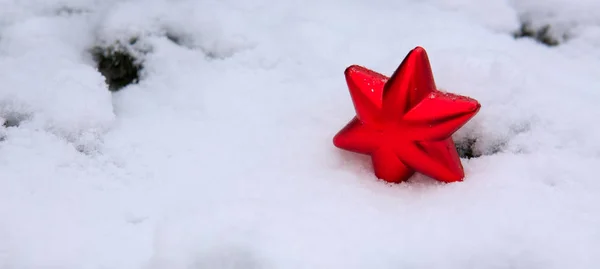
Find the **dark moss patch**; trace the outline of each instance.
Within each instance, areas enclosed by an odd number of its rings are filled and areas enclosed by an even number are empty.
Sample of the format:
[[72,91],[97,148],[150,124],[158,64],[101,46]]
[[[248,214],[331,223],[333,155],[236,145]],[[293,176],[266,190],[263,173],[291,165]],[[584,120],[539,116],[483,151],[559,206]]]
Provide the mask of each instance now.
[[28,120],[31,116],[26,114],[15,112],[10,112],[3,115],[0,118],[1,122],[2,120],[2,125],[4,128],[19,127],[22,122]]
[[3,127],[9,128],[10,127],[18,127],[21,121],[15,118],[10,118],[12,119],[6,119],[3,124]]
[[560,44],[559,40],[552,36],[550,31],[552,26],[546,25],[537,29],[533,27],[530,23],[525,22],[521,24],[520,29],[514,33],[513,37],[517,39],[520,38],[531,38],[542,44],[552,47]]
[[85,14],[90,12],[89,10],[85,10],[83,9],[65,6],[57,8],[55,11],[54,11],[56,15],[61,16],[69,16]]
[[170,41],[177,45],[193,50],[199,50],[205,55],[207,59],[223,59],[227,57],[224,55],[220,55],[216,52],[212,51],[206,49],[201,46],[194,45],[194,43],[190,37],[183,34],[178,33],[171,31],[167,31],[164,36]]
[[[117,49],[112,47],[106,48],[97,47],[92,50],[93,57],[97,64],[97,69],[105,78],[105,80],[108,85],[110,91],[117,91],[131,84],[138,83],[142,66],[141,62],[125,49]],[[133,38],[131,42],[135,43],[137,41]]]
[[184,41],[185,38],[181,35],[174,32],[167,31],[165,34],[166,38],[170,41],[177,45],[181,46],[185,46]]
[[457,151],[460,157],[468,159],[480,157],[481,153],[477,152],[474,147],[476,142],[477,142],[477,139],[473,138],[467,138],[460,141],[457,141],[455,144]]

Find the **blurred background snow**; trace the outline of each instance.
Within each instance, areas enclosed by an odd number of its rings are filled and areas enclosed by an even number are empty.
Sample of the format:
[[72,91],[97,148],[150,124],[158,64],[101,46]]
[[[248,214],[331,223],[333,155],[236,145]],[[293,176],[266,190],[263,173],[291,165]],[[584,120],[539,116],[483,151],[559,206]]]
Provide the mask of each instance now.
[[[600,4],[593,0],[489,0],[411,0],[206,1],[178,0],[0,0],[0,239],[0,269],[57,268],[133,268],[156,269],[199,268],[512,268],[599,268],[600,262],[600,186],[596,168],[600,166],[600,130],[598,126],[600,94]],[[413,47],[422,46],[428,51],[438,87],[476,98],[483,104],[480,113],[455,135],[456,142],[471,153],[463,161],[467,175],[464,182],[444,185],[419,175],[404,184],[388,185],[374,178],[368,158],[334,149],[331,138],[354,114],[342,71],[350,64],[361,64],[389,76]],[[109,90],[107,71],[98,65],[102,59],[134,59],[136,80],[121,88]],[[110,58],[113,50],[128,57]]]

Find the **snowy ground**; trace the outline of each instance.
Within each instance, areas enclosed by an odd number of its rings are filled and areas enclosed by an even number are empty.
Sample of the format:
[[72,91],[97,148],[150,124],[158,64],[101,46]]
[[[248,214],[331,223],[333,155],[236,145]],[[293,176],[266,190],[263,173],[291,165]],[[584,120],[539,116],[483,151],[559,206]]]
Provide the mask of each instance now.
[[[382,0],[198,1],[137,0],[125,1],[76,0],[0,0],[0,121],[8,121],[0,130],[0,269],[61,268],[85,269],[274,268],[383,268],[572,269],[600,267],[600,126],[600,25],[598,1],[453,0],[403,1]],[[458,142],[475,139],[474,150],[480,157],[463,161],[467,176],[464,182],[444,185],[419,176],[405,184],[389,185],[374,179],[368,158],[334,149],[331,138],[355,114],[342,73],[347,65],[359,64],[390,75],[410,49],[418,45],[427,48],[438,87],[478,99],[482,105],[480,113],[455,135]],[[145,66],[140,83],[111,94],[88,51],[94,47],[135,38],[139,41],[133,46]],[[562,43],[551,48],[528,38],[513,39],[513,34],[525,20],[534,27],[553,26],[551,33]]]

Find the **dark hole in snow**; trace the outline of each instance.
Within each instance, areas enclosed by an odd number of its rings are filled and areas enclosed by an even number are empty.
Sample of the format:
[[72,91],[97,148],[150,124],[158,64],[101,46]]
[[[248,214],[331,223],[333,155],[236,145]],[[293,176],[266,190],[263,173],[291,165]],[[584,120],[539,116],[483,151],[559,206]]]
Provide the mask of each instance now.
[[7,118],[3,124],[3,126],[7,128],[12,127],[18,127],[21,121],[15,118]]
[[85,154],[91,153],[90,152],[86,147],[85,145],[75,145],[75,149],[79,152]]
[[166,38],[175,44],[180,45],[185,45],[183,44],[183,40],[184,38],[180,35],[173,32],[166,32],[165,37],[166,35]]
[[544,44],[548,46],[555,46],[559,45],[559,41],[551,35],[550,31],[551,27],[550,25],[546,25],[537,29],[536,29],[529,23],[525,22],[521,24],[521,28],[516,32],[514,33],[514,37],[518,39],[523,37],[532,38],[540,43]]
[[83,9],[65,6],[61,7],[59,7],[59,8],[55,10],[56,15],[61,16],[68,16],[84,14],[89,12],[89,10],[85,10]]
[[[125,50],[119,50],[111,48],[95,48],[92,53],[97,64],[98,71],[104,76],[110,91],[117,91],[133,83],[137,83],[139,80],[139,76],[142,66],[135,57]],[[135,39],[131,41],[135,43]]]
[[200,44],[194,40],[194,37],[182,32],[171,30],[166,30],[165,33],[165,37],[170,41],[179,46],[184,47],[191,50],[196,50],[200,51],[204,54],[206,58],[210,60],[217,59],[225,59],[231,56],[239,51],[244,49],[244,47],[218,47],[212,46],[208,44]]
[[167,32],[165,36],[169,40],[175,44],[179,46],[185,47],[193,50],[197,49],[203,52],[205,56],[209,59],[223,59],[227,57],[227,53],[220,55],[219,53],[211,51],[207,49],[200,46],[196,46],[190,37],[180,34],[173,32]]
[[468,159],[480,157],[482,154],[478,152],[474,149],[477,139],[473,138],[465,138],[465,139],[458,141],[455,143],[457,151],[460,157]]
[[0,142],[5,141],[6,139],[6,128],[18,127],[21,123],[29,118],[29,115],[19,113],[11,112],[10,112],[6,115],[0,116],[0,123],[3,127],[0,127]]
[[10,112],[0,117],[0,121],[2,122],[2,126],[6,128],[14,127],[18,127],[21,123],[29,118],[29,115],[24,114],[16,112]]

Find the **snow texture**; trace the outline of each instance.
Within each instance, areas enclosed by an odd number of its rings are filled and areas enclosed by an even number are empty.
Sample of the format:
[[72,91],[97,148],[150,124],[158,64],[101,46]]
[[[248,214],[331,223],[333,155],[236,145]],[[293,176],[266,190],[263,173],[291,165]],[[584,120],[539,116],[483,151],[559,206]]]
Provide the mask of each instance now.
[[[412,1],[370,0],[241,1],[143,0],[0,0],[0,159],[0,269],[51,268],[55,269],[312,268],[385,268],[588,269],[600,267],[600,183],[597,169],[600,165],[600,110],[596,109],[600,98],[600,6],[596,0],[509,1],[445,0]],[[333,148],[331,138],[355,114],[343,77],[344,68],[355,63],[390,75],[411,48],[422,46],[428,51],[438,87],[479,99],[482,111],[454,136],[458,144],[471,141],[476,158],[462,160],[467,176],[462,183],[440,184],[419,174],[406,184],[388,185],[374,178],[368,158]],[[125,45],[144,64],[139,82],[112,94],[95,66],[90,50],[113,44]],[[568,32],[569,40],[551,48],[527,38],[514,39],[512,35],[525,19],[533,25],[552,25],[558,36]]]
[[574,37],[585,37],[585,39],[592,39],[595,45],[599,45],[598,33],[600,30],[600,2],[595,0],[580,0],[576,1],[562,0],[537,0],[533,1],[529,0],[513,0],[513,6],[517,9],[522,22],[529,24],[531,28],[537,29],[548,26],[549,28],[549,34],[558,40],[564,41]]

